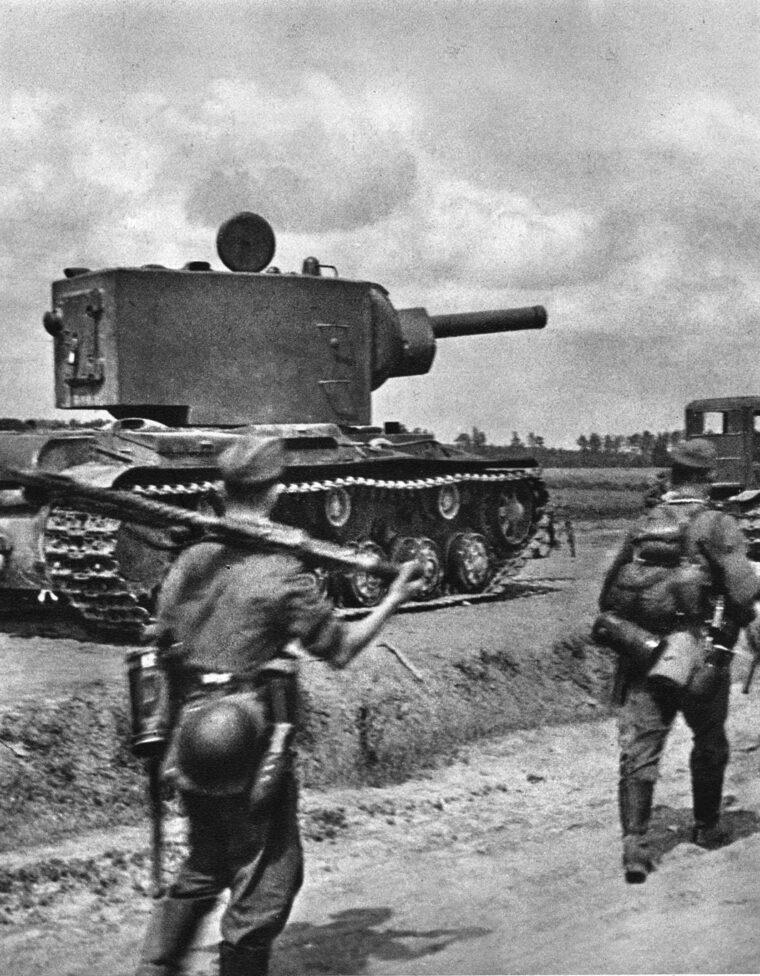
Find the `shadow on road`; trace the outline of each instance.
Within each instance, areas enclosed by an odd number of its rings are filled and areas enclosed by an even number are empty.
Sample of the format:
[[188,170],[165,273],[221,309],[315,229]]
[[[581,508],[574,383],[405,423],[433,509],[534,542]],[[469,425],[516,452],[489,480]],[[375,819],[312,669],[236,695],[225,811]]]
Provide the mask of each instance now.
[[[648,838],[652,858],[656,866],[671,851],[679,845],[692,843],[693,817],[691,809],[687,808],[675,809],[664,804],[654,807]],[[760,814],[753,810],[733,809],[723,809],[720,824],[726,835],[726,839],[719,847],[726,847],[739,840],[760,832]]]
[[370,957],[387,960],[411,960],[436,953],[455,942],[479,937],[489,933],[489,929],[471,926],[449,929],[414,930],[384,927],[394,914],[388,907],[350,909],[331,916],[332,921],[323,925],[296,923],[289,925],[277,945],[273,962],[273,976],[296,972],[305,976],[312,974],[359,974],[365,971]]

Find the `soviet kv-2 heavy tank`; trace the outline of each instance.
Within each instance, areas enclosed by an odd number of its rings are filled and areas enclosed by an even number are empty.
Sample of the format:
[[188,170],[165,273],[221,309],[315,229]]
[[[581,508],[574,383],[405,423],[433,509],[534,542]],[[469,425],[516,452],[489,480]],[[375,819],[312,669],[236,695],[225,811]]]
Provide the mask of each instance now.
[[[216,514],[224,512],[216,458],[240,435],[259,432],[283,438],[288,461],[274,518],[320,537],[398,562],[416,557],[424,567],[424,601],[445,603],[497,590],[536,544],[536,532],[548,499],[536,461],[486,458],[440,444],[430,435],[408,433],[399,425],[372,426],[371,393],[390,378],[424,374],[430,369],[438,339],[544,327],[547,314],[542,306],[465,314],[429,315],[424,308],[395,309],[382,285],[339,278],[336,269],[306,257],[301,273],[283,273],[271,266],[276,238],[269,224],[256,214],[242,213],[224,223],[217,234],[217,251],[228,271],[215,271],[205,262],[189,262],[180,271],[154,265],[96,270],[70,268],[52,287],[52,310],[44,315],[44,326],[54,341],[55,397],[58,408],[108,411],[114,419],[103,428],[0,435],[0,466],[64,473],[79,481]],[[93,630],[129,638],[139,632],[150,613],[157,587],[177,550],[155,534],[97,513],[47,504],[7,478],[0,485],[0,591],[52,599],[71,606]],[[371,606],[380,601],[385,583],[364,572],[316,572],[344,611]]]

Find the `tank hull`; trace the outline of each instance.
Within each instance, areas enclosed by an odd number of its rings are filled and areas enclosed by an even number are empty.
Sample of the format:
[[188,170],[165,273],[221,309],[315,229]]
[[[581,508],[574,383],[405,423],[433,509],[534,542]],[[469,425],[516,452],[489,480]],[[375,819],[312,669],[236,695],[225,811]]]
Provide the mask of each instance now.
[[[527,557],[546,554],[545,540],[538,540],[548,495],[535,462],[485,458],[444,446],[429,437],[387,433],[376,428],[341,428],[335,425],[260,425],[234,429],[170,428],[146,421],[126,421],[75,436],[52,434],[22,446],[15,434],[0,435],[0,458],[14,458],[14,463],[64,473],[92,485],[124,490],[206,512],[224,513],[224,502],[215,457],[237,437],[257,432],[282,436],[288,461],[273,518],[317,536],[397,561],[416,558],[425,565],[424,601],[481,593],[515,572]],[[184,542],[168,533],[131,526],[96,514],[42,505],[10,483],[0,493],[0,592],[11,601],[20,595],[70,605],[92,631],[131,641],[137,637],[151,616],[159,584]],[[342,613],[359,613],[381,600],[385,585],[364,573],[326,573],[315,566],[315,574]]]

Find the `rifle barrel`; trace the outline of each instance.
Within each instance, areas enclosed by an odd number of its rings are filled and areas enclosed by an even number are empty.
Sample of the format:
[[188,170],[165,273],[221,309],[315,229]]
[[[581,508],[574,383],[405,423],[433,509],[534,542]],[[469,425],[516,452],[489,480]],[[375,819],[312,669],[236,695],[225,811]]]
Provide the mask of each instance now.
[[58,473],[12,469],[6,469],[3,473],[21,485],[44,492],[50,498],[85,504],[110,517],[153,527],[183,526],[201,534],[242,548],[261,549],[284,549],[308,560],[328,563],[363,572],[391,581],[398,575],[399,566],[371,555],[356,552],[351,548],[313,537],[302,530],[263,518],[250,519],[244,521],[205,515],[142,497],[133,492],[92,486]]
[[163,875],[163,809],[161,791],[161,757],[153,757],[147,762],[148,782],[148,789],[151,817],[151,841],[153,897],[158,898],[164,894]]

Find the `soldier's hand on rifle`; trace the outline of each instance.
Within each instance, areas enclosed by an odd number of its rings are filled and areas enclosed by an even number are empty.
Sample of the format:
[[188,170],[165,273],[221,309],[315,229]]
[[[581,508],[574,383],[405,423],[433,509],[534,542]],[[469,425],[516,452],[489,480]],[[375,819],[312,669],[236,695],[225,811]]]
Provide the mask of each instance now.
[[389,588],[386,599],[397,607],[409,600],[418,597],[422,590],[424,584],[422,567],[415,561],[409,561],[401,565],[398,576],[394,579]]
[[400,568],[398,574],[393,580],[384,598],[365,618],[344,626],[340,647],[332,657],[331,662],[334,667],[341,668],[345,667],[377,636],[385,622],[393,613],[398,606],[417,595],[422,587],[422,571],[419,563],[411,561],[403,564]]

